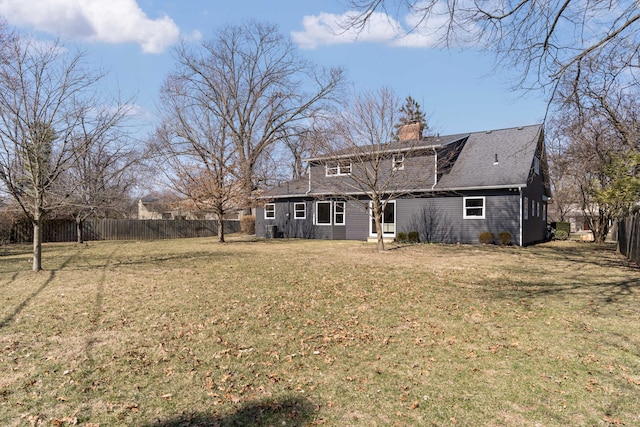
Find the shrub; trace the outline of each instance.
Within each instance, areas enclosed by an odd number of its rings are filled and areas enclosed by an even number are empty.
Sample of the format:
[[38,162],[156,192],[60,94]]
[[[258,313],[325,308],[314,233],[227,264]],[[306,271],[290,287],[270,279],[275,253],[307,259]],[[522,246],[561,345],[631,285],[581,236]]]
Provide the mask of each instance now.
[[503,246],[507,246],[511,244],[512,236],[510,232],[503,231],[498,234],[498,238],[499,244]]
[[240,224],[241,232],[248,235],[252,235],[255,234],[255,216],[253,215],[243,215],[240,221]]
[[408,238],[407,233],[403,232],[398,232],[396,236],[396,241],[400,243],[404,243],[408,242]]
[[556,240],[567,240],[569,236],[569,234],[564,230],[556,230],[554,238]]
[[494,240],[495,237],[493,233],[486,231],[481,233],[480,234],[478,238],[479,243],[484,244],[492,244]]
[[412,231],[408,233],[408,239],[409,243],[419,243],[420,239],[419,234],[417,231]]

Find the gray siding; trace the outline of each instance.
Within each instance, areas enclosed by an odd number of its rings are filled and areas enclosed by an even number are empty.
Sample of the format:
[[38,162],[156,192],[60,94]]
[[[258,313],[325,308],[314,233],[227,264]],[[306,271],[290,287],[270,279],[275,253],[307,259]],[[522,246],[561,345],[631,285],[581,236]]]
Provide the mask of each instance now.
[[[542,176],[532,172],[531,182],[527,187],[523,189],[523,218],[529,217],[523,220],[523,237],[524,245],[540,242],[546,240],[547,224],[546,212],[548,208],[547,203],[544,199],[545,193],[545,189],[542,183]],[[528,210],[528,215],[524,215],[524,210]],[[527,202],[525,205],[525,197]]]
[[[512,234],[512,243],[520,246],[520,195],[518,191],[506,191],[489,193],[471,193],[419,198],[404,198],[396,200],[396,232],[404,232],[419,231],[421,242],[444,243],[460,243],[471,244],[478,243],[478,237],[481,232],[490,231],[497,237],[498,233],[506,231]],[[260,237],[269,237],[273,225],[277,227],[278,237],[299,238],[366,240],[369,236],[369,215],[365,208],[366,202],[351,200],[347,202],[346,219],[346,226],[326,225],[312,225],[315,212],[315,201],[306,200],[306,219],[294,219],[294,201],[275,202],[275,219],[264,219],[264,208],[258,208],[256,212],[256,234]],[[485,197],[485,219],[463,219],[463,201],[465,196],[474,197]],[[532,221],[542,222],[541,218]],[[525,239],[525,244],[531,243]]]
[[[429,189],[434,185],[435,159],[432,151],[424,152],[406,153],[403,170],[392,171],[392,159],[391,154],[382,159],[378,173],[378,182],[389,192],[405,191],[409,189]],[[336,176],[326,176],[325,162],[310,163],[311,189],[311,194],[333,194],[361,192],[371,190],[357,181],[363,182],[363,179],[355,180],[350,175]],[[354,161],[352,165],[352,175],[357,176],[364,176],[366,172],[374,170],[371,161],[359,162]]]
[[[481,232],[487,231],[491,232],[497,237],[498,233],[507,231],[512,234],[512,244],[520,244],[519,237],[519,215],[520,205],[518,192],[505,193],[452,195],[429,198],[402,199],[397,201],[397,231],[407,233],[415,230],[420,233],[421,242],[446,243],[462,243],[471,244],[478,243],[478,237]],[[485,219],[463,219],[463,204],[464,196],[476,197],[485,196]]]
[[[299,200],[279,201],[275,202],[275,218],[264,218],[264,208],[259,206],[256,210],[256,236],[261,237],[307,238],[317,238],[312,223],[312,212],[313,202],[309,200]],[[294,217],[294,209],[295,203],[305,203],[306,209],[306,219],[298,219]],[[271,236],[272,226],[277,226],[277,236]]]
[[353,240],[367,240],[369,233],[369,216],[365,206],[362,202],[352,200],[347,203],[346,234],[346,239]]
[[[334,239],[338,240],[347,238],[347,226],[330,224],[324,225],[314,225],[314,221],[316,205],[316,201],[308,200],[290,199],[292,200],[279,201],[273,202],[275,206],[275,218],[264,218],[264,207],[258,207],[256,210],[256,236],[262,237],[305,238],[316,239]],[[305,203],[306,209],[306,217],[303,219],[299,218],[295,218],[295,203]],[[350,205],[347,203],[346,221],[348,225],[352,214]],[[277,236],[272,236],[273,226],[277,227]],[[333,220],[333,210],[332,212],[332,222]]]

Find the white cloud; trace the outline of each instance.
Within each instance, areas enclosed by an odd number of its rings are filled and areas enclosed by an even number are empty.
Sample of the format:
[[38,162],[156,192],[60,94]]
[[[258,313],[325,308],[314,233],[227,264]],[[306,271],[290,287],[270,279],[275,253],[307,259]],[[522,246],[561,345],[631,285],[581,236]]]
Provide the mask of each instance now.
[[179,29],[170,17],[166,16],[158,19],[150,19],[134,0],[0,0],[0,15],[4,16],[9,23],[16,25],[30,25],[38,30],[55,34],[65,39],[76,39],[94,42],[117,43],[126,43],[131,42],[139,44],[144,53],[160,53],[179,39]]
[[348,23],[354,16],[354,12],[346,12],[345,14],[339,15],[327,13],[321,13],[316,16],[304,16],[303,21],[304,32],[292,32],[292,40],[303,49],[313,49],[320,45],[326,45],[350,43],[359,41],[385,43],[393,40],[403,32],[400,25],[396,21],[381,13],[374,13],[363,29],[348,28]]
[[422,19],[422,16],[410,12],[405,16],[403,24],[386,14],[378,12],[373,13],[369,18],[365,26],[361,29],[348,28],[348,24],[357,13],[352,11],[340,15],[325,13],[313,16],[305,16],[302,23],[305,30],[291,33],[293,41],[302,49],[314,49],[321,45],[327,45],[366,42],[381,43],[389,46],[426,48],[439,46],[443,38],[447,16],[434,14],[427,20]]

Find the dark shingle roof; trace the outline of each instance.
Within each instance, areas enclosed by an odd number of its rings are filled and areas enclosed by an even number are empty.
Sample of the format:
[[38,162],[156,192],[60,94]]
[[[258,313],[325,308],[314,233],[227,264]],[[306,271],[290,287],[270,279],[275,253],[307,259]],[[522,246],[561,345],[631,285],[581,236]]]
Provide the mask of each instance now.
[[305,195],[308,191],[309,187],[309,176],[307,175],[300,178],[280,184],[267,190],[260,198],[264,199],[290,196],[292,197]]
[[533,160],[542,130],[542,124],[522,127],[471,133],[463,149],[449,173],[441,177],[435,189],[458,189],[480,187],[496,187],[526,185]]

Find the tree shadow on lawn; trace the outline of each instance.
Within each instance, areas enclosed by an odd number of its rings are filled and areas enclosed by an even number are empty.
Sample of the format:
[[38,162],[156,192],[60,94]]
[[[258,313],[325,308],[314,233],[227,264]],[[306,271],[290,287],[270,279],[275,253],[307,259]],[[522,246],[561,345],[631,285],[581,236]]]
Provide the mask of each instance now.
[[627,280],[604,281],[596,283],[585,283],[580,277],[576,277],[574,281],[567,283],[553,283],[538,281],[523,282],[519,281],[500,288],[493,286],[484,286],[492,293],[504,299],[517,300],[565,294],[582,294],[593,297],[598,302],[604,304],[625,304],[633,302],[633,298],[640,289],[640,280],[632,278]]
[[[500,297],[508,299],[518,299],[567,294],[591,296],[600,303],[629,303],[640,289],[640,269],[617,252],[615,245],[610,244],[600,245],[585,243],[575,247],[549,246],[531,249],[536,262],[541,264],[537,267],[507,267],[504,271],[518,276],[524,271],[529,271],[529,275],[524,279],[508,281],[505,286],[497,287],[493,284],[483,286]],[[584,267],[596,267],[602,270],[595,270],[596,277],[593,269]]]
[[249,403],[229,414],[223,415],[202,413],[188,414],[181,414],[169,419],[155,421],[144,425],[144,427],[216,427],[239,426],[254,427],[286,425],[290,427],[303,426],[311,422],[316,411],[311,402],[300,398],[290,397],[279,400],[269,399]]
[[[42,270],[38,272],[33,272],[34,275],[43,275],[48,273],[49,277],[45,279],[40,287],[35,290],[30,294],[25,297],[23,301],[16,306],[13,311],[8,314],[2,319],[0,321],[0,329],[4,328],[10,325],[17,316],[26,308],[28,304],[47,288],[53,281],[57,272],[53,270]],[[62,263],[59,269],[65,268],[78,254],[73,254]],[[16,280],[18,274],[17,272],[12,276],[11,281]]]
[[548,266],[553,267],[554,263],[560,261],[573,263],[578,268],[583,265],[593,265],[604,268],[621,268],[636,272],[640,271],[622,255],[618,252],[615,244],[611,243],[599,244],[587,242],[578,243],[574,246],[560,246],[546,245],[544,243],[527,248],[536,259],[546,262]]

